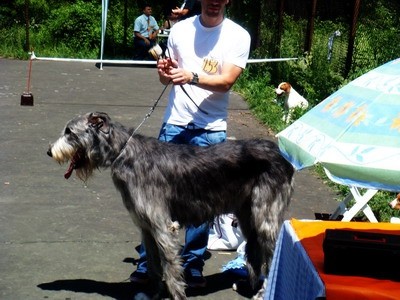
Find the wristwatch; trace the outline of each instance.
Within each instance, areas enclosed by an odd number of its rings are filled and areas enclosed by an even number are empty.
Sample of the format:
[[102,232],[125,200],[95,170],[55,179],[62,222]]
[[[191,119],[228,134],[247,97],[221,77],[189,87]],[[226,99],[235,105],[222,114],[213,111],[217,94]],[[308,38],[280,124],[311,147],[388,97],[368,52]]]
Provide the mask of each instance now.
[[193,76],[190,82],[190,84],[194,84],[195,85],[199,83],[199,78],[197,73],[192,72]]

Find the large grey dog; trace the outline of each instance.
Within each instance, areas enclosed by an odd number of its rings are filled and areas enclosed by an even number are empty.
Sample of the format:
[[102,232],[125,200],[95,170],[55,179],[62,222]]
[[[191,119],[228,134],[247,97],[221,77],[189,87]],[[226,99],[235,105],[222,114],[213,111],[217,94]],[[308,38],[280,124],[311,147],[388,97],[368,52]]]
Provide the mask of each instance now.
[[185,299],[185,285],[179,252],[180,244],[177,232],[179,225],[200,224],[211,220],[219,214],[232,213],[236,215],[242,231],[247,241],[246,251],[248,272],[253,286],[257,285],[263,264],[269,265],[273,252],[277,235],[292,194],[294,169],[281,155],[276,144],[271,141],[254,139],[248,140],[230,141],[206,147],[183,145],[161,142],[156,139],[136,134],[119,123],[112,121],[106,113],[94,112],[79,116],[68,122],[60,137],[48,150],[48,154],[60,163],[71,161],[65,176],[67,179],[75,169],[78,177],[85,181],[89,178],[94,169],[111,167],[112,180],[122,196],[123,202],[135,224],[141,229],[143,241],[147,250],[150,277],[157,283],[161,294],[163,287],[162,278],[164,277],[168,291],[173,299]]

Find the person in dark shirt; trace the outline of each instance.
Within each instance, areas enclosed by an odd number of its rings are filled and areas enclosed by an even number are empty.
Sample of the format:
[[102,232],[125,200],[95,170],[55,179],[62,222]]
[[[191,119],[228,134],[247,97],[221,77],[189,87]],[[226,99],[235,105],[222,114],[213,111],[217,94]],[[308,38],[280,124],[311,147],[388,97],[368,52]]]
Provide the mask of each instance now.
[[184,19],[188,18],[192,16],[199,15],[201,12],[201,1],[199,0],[186,0],[184,6],[182,9],[178,7],[174,9],[172,9],[172,12],[178,15],[179,19]]

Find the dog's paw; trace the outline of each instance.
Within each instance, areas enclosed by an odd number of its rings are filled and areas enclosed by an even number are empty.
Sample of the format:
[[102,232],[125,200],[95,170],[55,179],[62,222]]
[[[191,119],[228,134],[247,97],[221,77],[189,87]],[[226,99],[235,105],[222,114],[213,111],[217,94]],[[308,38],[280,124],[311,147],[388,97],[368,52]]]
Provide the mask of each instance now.
[[261,288],[260,288],[256,294],[256,295],[253,296],[252,300],[260,300],[264,299],[264,295],[267,287],[267,279],[265,279],[263,283]]

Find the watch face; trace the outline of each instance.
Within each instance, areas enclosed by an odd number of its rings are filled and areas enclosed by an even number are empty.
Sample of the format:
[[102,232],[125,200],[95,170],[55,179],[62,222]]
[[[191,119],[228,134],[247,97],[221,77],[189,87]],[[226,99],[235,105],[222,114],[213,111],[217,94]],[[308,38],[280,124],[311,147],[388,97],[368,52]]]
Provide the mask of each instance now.
[[196,73],[192,73],[193,75],[193,77],[191,81],[192,84],[197,84],[199,81],[198,74]]

